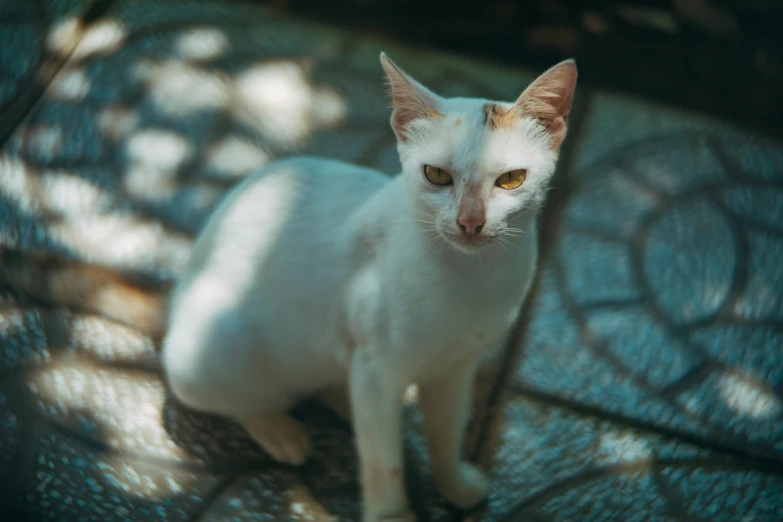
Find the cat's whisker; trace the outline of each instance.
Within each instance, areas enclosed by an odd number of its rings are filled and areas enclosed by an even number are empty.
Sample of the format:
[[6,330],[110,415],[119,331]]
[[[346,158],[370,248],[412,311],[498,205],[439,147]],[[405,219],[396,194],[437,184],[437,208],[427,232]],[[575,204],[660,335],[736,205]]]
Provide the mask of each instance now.
[[507,228],[501,236],[506,236],[510,237],[517,238],[521,237],[525,235],[526,231],[519,229],[511,228]]
[[431,243],[437,239],[439,239],[443,240],[443,238],[438,234],[433,234],[426,242],[427,244]]
[[415,218],[404,217],[400,217],[398,222],[404,223],[409,222],[424,223],[422,224],[436,225],[436,221],[423,220]]
[[423,215],[430,218],[434,218],[435,217],[433,214],[419,210],[415,209],[410,209],[413,210],[415,212]]
[[437,248],[436,253],[440,253],[440,252],[443,247],[447,242],[445,238],[444,237],[439,235],[438,237],[441,239],[440,243],[439,243]]
[[508,239],[501,236],[498,236],[496,239],[501,249],[508,257],[512,257],[511,247],[512,245]]

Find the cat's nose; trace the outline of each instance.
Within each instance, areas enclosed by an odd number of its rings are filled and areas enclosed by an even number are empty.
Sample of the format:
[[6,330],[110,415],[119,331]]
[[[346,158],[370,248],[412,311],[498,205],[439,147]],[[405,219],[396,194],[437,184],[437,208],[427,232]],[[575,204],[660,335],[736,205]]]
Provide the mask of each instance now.
[[463,233],[469,236],[477,235],[481,232],[485,223],[485,219],[477,217],[458,217],[457,222],[458,226]]

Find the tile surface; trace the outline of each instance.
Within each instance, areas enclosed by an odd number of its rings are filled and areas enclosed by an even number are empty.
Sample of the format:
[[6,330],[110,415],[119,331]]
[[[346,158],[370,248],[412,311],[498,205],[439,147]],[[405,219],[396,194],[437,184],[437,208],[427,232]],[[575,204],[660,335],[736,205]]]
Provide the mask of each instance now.
[[614,520],[670,522],[685,520],[743,520],[771,522],[783,516],[783,505],[778,499],[783,480],[779,470],[770,469],[764,462],[730,458],[700,447],[622,426],[609,421],[596,419],[554,406],[515,397],[506,404],[504,430],[494,457],[492,470],[493,488],[487,505],[475,514],[482,519],[512,521],[609,521]]
[[[506,521],[703,520],[762,522],[781,520],[783,345],[783,283],[778,265],[783,251],[783,148],[779,144],[718,122],[608,93],[583,92],[572,123],[574,129],[542,228],[548,250],[505,400],[476,411],[475,428],[496,413],[495,438],[483,440],[494,485],[489,501],[469,516]],[[98,3],[72,2],[0,3],[0,116],[0,247],[88,262],[161,288],[175,279],[187,260],[193,237],[226,190],[253,170],[277,158],[300,153],[324,155],[396,172],[399,168],[377,55],[382,48],[409,72],[440,94],[514,99],[534,75],[529,71],[515,71],[353,35],[240,3],[112,1],[100,16],[81,17]],[[9,292],[0,284],[0,508],[20,520],[359,520],[360,505],[350,427],[322,407],[308,403],[296,412],[314,433],[315,457],[299,470],[276,464],[234,423],[184,410],[169,397],[160,374],[155,343],[143,333],[89,312]],[[423,522],[463,517],[434,492],[415,408],[406,416],[406,476],[414,509]],[[482,396],[491,395],[494,373],[482,375]]]
[[0,4],[0,137],[8,134],[52,78],[57,69],[67,58],[82,36],[84,24],[83,19],[94,0],[32,0],[28,1],[2,0]]
[[517,385],[598,407],[640,422],[683,431],[729,447],[783,461],[783,401],[781,373],[783,366],[783,283],[777,261],[783,245],[783,229],[770,217],[783,208],[783,145],[702,117],[679,113],[639,101],[599,93],[592,96],[565,177],[569,192],[555,223],[541,223],[557,234],[549,260],[543,267],[517,375]]

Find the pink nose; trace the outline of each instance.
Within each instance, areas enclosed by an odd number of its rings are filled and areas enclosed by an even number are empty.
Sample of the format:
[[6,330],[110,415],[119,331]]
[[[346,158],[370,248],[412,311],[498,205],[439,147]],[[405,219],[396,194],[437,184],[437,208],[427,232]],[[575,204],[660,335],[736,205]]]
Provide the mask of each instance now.
[[485,224],[485,219],[482,217],[467,216],[463,217],[461,216],[457,218],[457,224],[464,234],[471,236],[479,234]]

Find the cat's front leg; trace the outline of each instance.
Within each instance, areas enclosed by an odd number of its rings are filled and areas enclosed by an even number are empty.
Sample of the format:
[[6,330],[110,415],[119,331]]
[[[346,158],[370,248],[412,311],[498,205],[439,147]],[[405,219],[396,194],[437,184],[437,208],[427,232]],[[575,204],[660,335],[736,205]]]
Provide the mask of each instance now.
[[364,522],[413,522],[415,519],[409,510],[404,483],[401,423],[401,400],[405,385],[396,371],[372,357],[372,352],[359,348],[354,353],[351,361],[349,387],[354,430],[357,442],[361,471]]
[[431,456],[433,478],[441,493],[451,502],[462,509],[474,506],[486,496],[488,489],[488,481],[484,473],[476,467],[462,459],[464,435],[470,412],[473,383],[478,363],[474,360],[459,363],[456,367],[427,382],[419,383],[419,403],[424,419],[424,430]]

